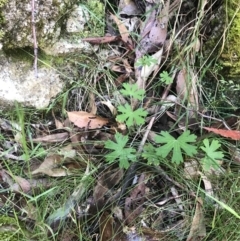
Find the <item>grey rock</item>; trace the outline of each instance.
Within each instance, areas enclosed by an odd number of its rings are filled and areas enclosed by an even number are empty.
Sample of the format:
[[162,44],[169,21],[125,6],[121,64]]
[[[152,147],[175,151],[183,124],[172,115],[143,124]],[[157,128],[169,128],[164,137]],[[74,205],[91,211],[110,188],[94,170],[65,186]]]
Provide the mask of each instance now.
[[[33,46],[32,29],[32,10],[31,1],[27,0],[18,1],[16,0],[8,0],[4,6],[1,11],[1,15],[3,16],[5,24],[3,25],[2,30],[6,33],[2,41],[4,46],[7,48],[15,48]],[[47,46],[56,42],[60,34],[61,27],[63,23],[68,16],[67,14],[74,4],[78,2],[77,0],[46,0],[42,1],[38,0],[40,1],[35,1],[35,6],[34,10],[35,16],[35,23],[38,43],[39,47]]]
[[82,5],[78,6],[76,6],[75,5],[74,10],[69,17],[67,21],[66,27],[66,31],[69,33],[80,33],[78,32],[84,31],[84,27],[87,22],[89,21],[90,17],[88,12],[84,6]]
[[64,85],[58,74],[55,69],[51,68],[42,67],[38,69],[38,74],[37,79],[31,64],[25,61],[15,61],[6,57],[2,54],[0,57],[1,62],[0,67],[0,107],[7,107],[14,105],[15,100],[16,102],[21,103],[25,106],[31,106],[37,108],[43,108],[47,107],[51,99],[57,95],[62,89]]
[[[21,103],[25,106],[32,106],[38,108],[44,108],[48,106],[52,98],[53,98],[62,91],[65,81],[64,77],[59,75],[65,66],[41,67],[38,68],[38,78],[36,78],[32,61],[26,60],[19,58],[16,61],[15,57],[6,54],[9,49],[16,49],[29,47],[33,49],[34,44],[33,37],[32,8],[32,0],[7,0],[5,5],[1,6],[0,13],[0,17],[4,20],[4,24],[1,24],[0,33],[5,33],[0,38],[0,108],[4,108],[13,105],[15,101]],[[39,49],[43,50],[47,55],[64,58],[68,58],[72,55],[91,54],[97,50],[99,46],[94,46],[81,40],[80,36],[83,31],[86,24],[89,20],[90,16],[84,5],[77,5],[80,0],[35,0],[34,14],[36,33],[36,37]],[[69,77],[74,79],[74,76]]]

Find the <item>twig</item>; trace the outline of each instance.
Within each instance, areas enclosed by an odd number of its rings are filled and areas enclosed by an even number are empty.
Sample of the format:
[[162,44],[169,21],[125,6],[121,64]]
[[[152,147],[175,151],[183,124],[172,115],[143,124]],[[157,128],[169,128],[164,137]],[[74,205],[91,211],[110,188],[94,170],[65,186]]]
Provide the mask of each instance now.
[[34,62],[33,66],[35,74],[35,77],[38,78],[38,71],[37,67],[38,55],[38,46],[36,34],[35,16],[36,12],[35,7],[35,0],[32,0],[32,16],[31,14],[32,18],[31,20],[32,22],[32,33],[33,37],[34,51]]
[[147,129],[143,137],[138,149],[137,154],[139,155],[141,154],[146,141],[149,133],[155,120],[156,116],[153,116],[150,121],[148,125]]
[[[118,204],[122,202],[123,202],[124,199],[122,199],[126,194],[127,189],[131,184],[136,173],[138,162],[132,162],[132,163],[128,169],[124,178],[122,188],[120,192],[116,195],[115,200],[119,199],[119,200]],[[137,152],[137,156],[141,156],[140,155],[142,152],[143,148],[153,124],[156,117],[154,117],[156,116],[152,117],[149,123],[146,131],[140,144]]]

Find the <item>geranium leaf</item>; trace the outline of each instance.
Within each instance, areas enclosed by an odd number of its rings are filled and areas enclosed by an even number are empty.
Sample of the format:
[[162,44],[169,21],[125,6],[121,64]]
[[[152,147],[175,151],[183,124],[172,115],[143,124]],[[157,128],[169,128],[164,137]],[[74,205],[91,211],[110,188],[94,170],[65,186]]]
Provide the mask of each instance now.
[[197,153],[196,146],[190,144],[188,144],[196,141],[196,136],[192,134],[190,134],[190,131],[186,131],[180,136],[176,139],[167,132],[163,131],[162,131],[159,136],[158,134],[155,139],[156,143],[163,144],[163,145],[157,148],[156,153],[158,155],[163,157],[163,158],[167,157],[170,152],[172,151],[172,162],[179,164],[183,162],[183,158],[182,154],[183,152],[189,156],[192,156]]

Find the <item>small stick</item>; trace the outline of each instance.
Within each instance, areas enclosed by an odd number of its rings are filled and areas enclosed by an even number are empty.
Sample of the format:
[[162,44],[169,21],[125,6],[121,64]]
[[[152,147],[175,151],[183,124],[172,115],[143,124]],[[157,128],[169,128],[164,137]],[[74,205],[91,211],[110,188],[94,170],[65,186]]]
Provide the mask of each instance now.
[[32,0],[32,16],[31,14],[32,18],[31,20],[32,22],[32,33],[33,37],[34,51],[34,62],[33,66],[35,74],[35,77],[38,78],[38,71],[37,67],[38,55],[38,47],[36,34],[35,17],[35,0]]
[[[121,190],[115,198],[115,200],[118,199],[120,199],[119,200],[118,204],[122,202],[123,201],[122,198],[125,197],[127,189],[131,184],[133,180],[136,173],[138,162],[136,161],[134,162],[132,162],[126,173],[124,178],[123,181],[122,189]],[[137,153],[137,154],[139,157],[142,152],[143,148],[153,124],[156,117],[155,116],[151,118],[151,120],[148,125],[147,129],[139,146]]]

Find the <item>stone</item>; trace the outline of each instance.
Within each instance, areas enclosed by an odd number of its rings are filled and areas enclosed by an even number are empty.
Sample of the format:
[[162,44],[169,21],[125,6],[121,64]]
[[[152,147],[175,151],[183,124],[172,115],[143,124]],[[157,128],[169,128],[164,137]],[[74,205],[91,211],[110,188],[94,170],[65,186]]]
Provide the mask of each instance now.
[[73,40],[65,39],[60,39],[60,40],[51,46],[43,48],[43,50],[46,54],[54,56],[62,56],[67,55],[72,53],[73,54],[82,53],[80,54],[86,53],[90,54],[97,50],[98,48],[98,46],[97,45],[93,46],[87,42],[80,39]]
[[[36,108],[44,108],[48,106],[52,98],[61,92],[65,83],[71,79],[79,78],[75,63],[81,61],[83,56],[89,56],[99,49],[97,45],[92,45],[81,39],[90,36],[101,36],[104,31],[104,18],[105,10],[104,5],[98,0],[89,0],[85,1],[73,0],[34,0],[34,15],[36,34],[36,40],[38,44],[38,49],[44,52],[44,57],[46,60],[46,67],[43,67],[45,61],[42,61],[38,68],[38,77],[36,78],[33,68],[33,58],[25,58],[20,54],[17,59],[10,51],[17,52],[25,48],[27,52],[33,55],[34,49],[32,14],[33,13],[32,4],[32,0],[0,0],[0,99],[0,107],[3,108],[13,105],[15,101],[23,104],[23,106],[32,106]],[[57,66],[50,66],[47,61],[50,60],[52,64],[51,58]],[[67,60],[76,58],[73,62]],[[67,75],[64,73],[67,65]]]
[[[31,0],[24,0],[20,1],[14,0],[8,0],[1,10],[1,15],[4,19],[4,23],[1,29],[5,34],[1,41],[5,48],[21,48],[26,47],[33,46],[32,29],[32,11]],[[75,0],[46,0],[42,1],[38,0],[39,1],[35,1],[35,6],[34,10],[35,16],[35,24],[38,44],[40,48],[54,43],[58,40],[64,20],[68,17],[67,12],[79,1]]]
[[69,33],[78,33],[84,31],[84,27],[87,22],[89,21],[90,17],[88,12],[84,6],[82,5],[78,5],[80,6],[75,6],[75,8],[73,12],[71,14],[67,21],[66,27],[66,31]]
[[38,73],[37,78],[31,64],[29,62],[25,61],[9,59],[1,53],[0,60],[1,58],[0,73],[0,107],[8,107],[13,106],[15,101],[24,105],[34,107],[39,109],[47,107],[52,98],[56,96],[62,89],[64,85],[58,74],[54,68],[40,67],[37,72]]

